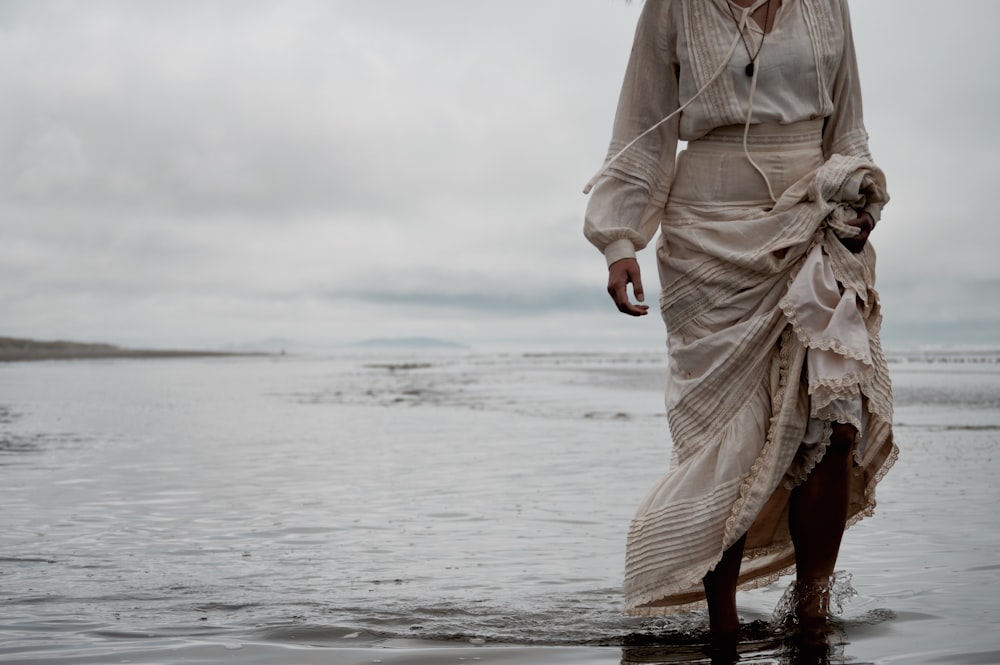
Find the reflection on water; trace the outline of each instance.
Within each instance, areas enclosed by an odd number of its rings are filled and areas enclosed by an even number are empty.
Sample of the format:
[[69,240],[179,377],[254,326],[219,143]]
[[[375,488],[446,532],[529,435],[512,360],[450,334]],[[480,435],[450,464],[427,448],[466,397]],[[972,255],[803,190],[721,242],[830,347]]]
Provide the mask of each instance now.
[[[587,647],[565,657],[572,662],[707,662],[704,614],[652,620],[623,619],[620,588],[626,527],[636,504],[665,468],[670,455],[662,408],[663,361],[607,354],[474,356],[214,359],[13,364],[0,366],[0,584],[5,605],[0,620],[0,660],[33,657],[39,662],[108,662],[108,654],[136,662],[221,660],[238,649],[244,662],[275,662],[275,648],[338,648],[341,662],[371,662],[371,648],[389,663],[400,649],[436,647],[520,660],[496,645]],[[835,624],[827,661],[973,662],[994,650],[988,635],[1000,573],[987,553],[996,550],[1000,415],[997,367],[981,364],[952,373],[943,364],[895,363],[901,460],[880,489],[880,512],[848,532],[840,565],[852,573],[858,593]],[[807,662],[770,619],[788,581],[740,597],[740,611],[748,627],[737,648],[746,663]],[[298,663],[313,657],[297,650]]]

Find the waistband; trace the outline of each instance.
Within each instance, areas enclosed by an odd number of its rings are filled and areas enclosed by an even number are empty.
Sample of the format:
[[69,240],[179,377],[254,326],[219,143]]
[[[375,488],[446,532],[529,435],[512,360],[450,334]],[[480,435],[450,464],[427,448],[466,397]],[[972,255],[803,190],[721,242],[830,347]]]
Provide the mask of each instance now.
[[[817,119],[788,124],[751,124],[747,133],[747,145],[761,148],[767,151],[796,150],[821,146],[824,119]],[[745,127],[741,125],[730,125],[717,128],[700,138],[687,144],[688,150],[727,151],[742,152]]]

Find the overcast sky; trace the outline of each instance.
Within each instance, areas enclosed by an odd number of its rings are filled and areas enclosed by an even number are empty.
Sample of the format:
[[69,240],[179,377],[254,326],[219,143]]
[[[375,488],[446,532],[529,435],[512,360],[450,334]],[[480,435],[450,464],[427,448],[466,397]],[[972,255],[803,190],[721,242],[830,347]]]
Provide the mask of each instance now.
[[[412,0],[268,1],[244,0],[99,1],[0,0],[0,335],[104,341],[130,345],[222,347],[278,337],[323,347],[372,337],[434,336],[484,347],[504,340],[528,347],[658,348],[664,335],[656,313],[637,321],[616,313],[604,291],[604,259],[582,238],[583,184],[601,164],[640,2],[617,0]],[[1000,101],[1000,3],[990,0],[854,0],[852,8],[872,150],[888,176],[892,199],[874,236],[889,345],[921,342],[1000,343],[1000,230],[994,205],[1000,185],[1000,128],[995,122]],[[652,252],[643,253],[648,293],[657,292]]]

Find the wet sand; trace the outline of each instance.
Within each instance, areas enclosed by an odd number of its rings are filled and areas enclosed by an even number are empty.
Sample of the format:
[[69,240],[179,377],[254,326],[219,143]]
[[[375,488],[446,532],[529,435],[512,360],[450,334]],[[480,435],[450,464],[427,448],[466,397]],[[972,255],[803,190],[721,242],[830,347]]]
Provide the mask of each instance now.
[[[670,449],[662,412],[662,360],[603,354],[443,355],[421,357],[229,358],[0,364],[0,641],[0,661],[35,663],[536,663],[703,663],[704,614],[657,620],[625,619],[621,614],[621,570],[627,521],[642,495],[666,467]],[[840,563],[856,590],[837,626],[832,663],[1000,663],[995,627],[1000,568],[994,560],[1000,537],[995,509],[1000,497],[1000,376],[996,362],[955,363],[916,357],[893,362],[901,458],[880,487],[878,512],[847,532]],[[765,627],[788,579],[739,598],[742,620]],[[775,631],[741,643],[745,663],[793,663]]]

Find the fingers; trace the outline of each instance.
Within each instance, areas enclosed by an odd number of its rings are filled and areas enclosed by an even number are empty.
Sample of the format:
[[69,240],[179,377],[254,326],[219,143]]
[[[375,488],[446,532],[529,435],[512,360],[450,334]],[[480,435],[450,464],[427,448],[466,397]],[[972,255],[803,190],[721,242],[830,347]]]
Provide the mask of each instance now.
[[858,253],[862,251],[868,240],[871,232],[874,227],[874,221],[872,217],[868,212],[860,211],[857,218],[844,222],[849,226],[855,227],[859,230],[856,236],[849,238],[842,238],[841,241],[846,248],[853,253]]
[[869,230],[862,230],[855,236],[851,238],[842,238],[841,242],[851,253],[858,253],[862,251],[867,243],[870,232]]
[[631,278],[633,289],[633,293],[635,297],[640,303],[644,302],[644,292],[638,266],[637,264],[636,267],[635,274]]
[[[612,264],[609,269],[608,292],[620,312],[632,316],[642,316],[648,312],[648,306],[640,303],[644,300],[644,293],[641,281],[639,265],[635,259],[623,259]],[[631,302],[628,295],[628,283],[633,284],[633,291],[639,304]]]
[[648,306],[643,304],[634,304],[629,301],[626,295],[625,299],[620,301],[616,300],[616,304],[619,311],[625,314],[636,317],[646,315],[648,312]]
[[863,250],[867,242],[867,234],[863,236],[860,234],[852,238],[841,238],[841,243],[851,252],[856,254]]

